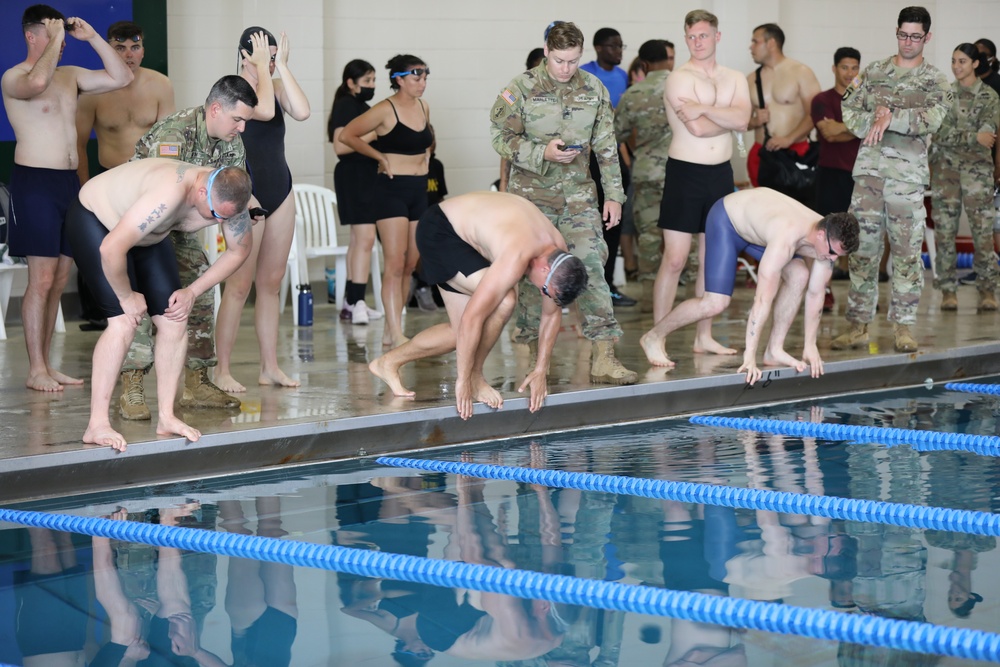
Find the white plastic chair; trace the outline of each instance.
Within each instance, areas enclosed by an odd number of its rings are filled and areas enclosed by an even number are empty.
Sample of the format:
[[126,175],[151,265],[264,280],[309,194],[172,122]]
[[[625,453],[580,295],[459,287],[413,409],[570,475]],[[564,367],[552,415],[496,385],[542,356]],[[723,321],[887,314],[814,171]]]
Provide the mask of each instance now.
[[[23,264],[0,264],[0,340],[5,340],[7,336],[5,324],[5,319],[8,312],[8,305],[12,290],[13,280],[15,272],[19,270],[27,270],[27,265]],[[65,333],[66,331],[64,318],[61,303],[60,304],[57,311],[57,318],[54,329],[55,333]]]
[[[301,273],[308,277],[308,260],[319,257],[334,257],[336,274],[335,281],[336,307],[338,311],[343,308],[346,283],[348,274],[346,261],[348,245],[340,245],[337,237],[338,227],[336,193],[328,188],[306,184],[293,184],[296,206],[296,234],[300,237],[299,246],[303,251],[301,258],[302,268]],[[381,296],[381,271],[378,256],[378,242],[372,248],[371,271],[372,284],[376,310],[384,312]]]

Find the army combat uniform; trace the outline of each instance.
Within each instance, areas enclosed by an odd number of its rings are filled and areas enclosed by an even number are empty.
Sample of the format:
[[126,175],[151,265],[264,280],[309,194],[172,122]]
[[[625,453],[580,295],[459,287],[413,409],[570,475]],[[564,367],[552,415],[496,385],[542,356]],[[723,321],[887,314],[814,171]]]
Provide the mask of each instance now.
[[874,318],[878,296],[878,265],[882,253],[884,232],[888,232],[893,273],[888,318],[894,325],[895,348],[899,351],[915,351],[917,346],[908,329],[914,323],[923,283],[922,245],[926,216],[923,199],[929,180],[927,153],[931,134],[939,128],[951,102],[951,90],[941,72],[925,61],[913,68],[898,68],[891,57],[870,64],[849,86],[843,98],[842,111],[845,125],[856,136],[865,138],[874,123],[876,107],[883,106],[892,110],[891,121],[881,140],[874,145],[861,145],[853,171],[855,183],[850,209],[860,222],[860,247],[849,259],[851,281],[847,314],[852,329],[833,340],[832,348],[840,349],[868,344],[867,326]]
[[632,180],[634,188],[634,217],[638,240],[638,262],[639,278],[643,285],[643,313],[648,299],[651,313],[652,288],[661,260],[662,233],[658,226],[661,199],[663,195],[665,172],[672,132],[668,122],[664,100],[664,90],[669,70],[659,70],[648,73],[646,78],[627,89],[615,110],[615,131],[618,144],[628,141],[635,130],[635,153],[632,169]]
[[952,104],[939,129],[933,136],[930,155],[932,199],[935,227],[934,231],[937,250],[935,266],[937,276],[935,286],[943,291],[942,310],[957,309],[956,291],[958,286],[956,274],[957,257],[955,243],[963,202],[966,210],[974,244],[974,270],[976,274],[980,310],[997,310],[994,293],[996,286],[997,262],[993,247],[993,162],[991,150],[977,141],[977,132],[996,133],[1000,111],[1000,99],[994,90],[978,79],[967,89],[956,81],[952,85]]
[[[613,343],[623,333],[614,316],[609,288],[603,276],[608,250],[602,234],[602,212],[598,211],[596,186],[589,173],[590,152],[595,154],[607,200],[621,203],[625,201],[613,124],[613,112],[605,86],[591,74],[578,70],[567,83],[559,83],[550,76],[544,63],[516,77],[499,96],[491,111],[491,134],[494,150],[512,164],[508,191],[526,198],[538,207],[561,233],[570,252],[583,261],[588,275],[588,287],[576,299],[583,321],[583,335],[596,343],[591,375],[593,381],[626,384],[636,382],[637,374],[624,369],[613,356]],[[517,316],[518,342],[531,343],[538,340],[541,294],[523,279],[519,286]],[[543,158],[546,145],[557,137],[567,146],[582,145],[581,153],[568,165],[549,161]],[[605,374],[599,367],[599,355],[609,356],[612,370]]]
[[[177,112],[158,122],[137,142],[132,160],[148,158],[170,158],[200,166],[245,168],[245,148],[239,134],[230,142],[211,138],[208,133],[204,105]],[[217,364],[214,343],[214,291],[208,290],[195,299],[187,324],[188,341],[185,386],[181,404],[190,407],[239,407],[239,400],[224,393],[207,380],[207,369]],[[126,402],[139,400],[140,396],[125,395],[154,363],[151,319],[146,315],[140,324],[123,367],[123,395],[121,401],[122,417],[149,419],[148,410],[143,417],[127,416]],[[170,235],[176,256],[182,285],[189,285],[204,273],[209,266],[199,233],[172,231]],[[200,387],[193,397],[190,390]]]

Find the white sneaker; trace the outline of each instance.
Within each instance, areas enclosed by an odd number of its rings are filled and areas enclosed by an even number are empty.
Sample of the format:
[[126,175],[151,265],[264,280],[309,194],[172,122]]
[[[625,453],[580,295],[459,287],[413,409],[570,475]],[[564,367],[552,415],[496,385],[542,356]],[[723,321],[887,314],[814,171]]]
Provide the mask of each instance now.
[[362,300],[355,303],[351,312],[351,320],[353,325],[365,325],[369,323],[369,310],[365,302]]

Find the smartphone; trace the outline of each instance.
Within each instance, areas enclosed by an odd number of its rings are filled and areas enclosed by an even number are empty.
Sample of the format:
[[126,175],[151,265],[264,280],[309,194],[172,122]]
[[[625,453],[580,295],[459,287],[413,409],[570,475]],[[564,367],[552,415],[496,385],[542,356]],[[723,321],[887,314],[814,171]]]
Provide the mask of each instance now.
[[261,207],[251,207],[248,212],[251,218],[266,218],[269,213],[268,210]]
[[563,150],[573,150],[580,151],[584,150],[582,145],[575,144],[573,145],[568,145],[564,146]]

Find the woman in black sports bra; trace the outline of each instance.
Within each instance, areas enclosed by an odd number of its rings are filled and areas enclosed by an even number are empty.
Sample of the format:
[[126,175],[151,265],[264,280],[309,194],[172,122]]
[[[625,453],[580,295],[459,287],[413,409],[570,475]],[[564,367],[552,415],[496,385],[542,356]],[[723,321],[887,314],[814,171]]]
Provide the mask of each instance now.
[[[285,115],[297,121],[306,121],[311,112],[308,100],[288,67],[288,37],[281,32],[279,40],[262,27],[246,28],[240,40],[241,76],[255,87],[259,102],[242,136],[246,151],[246,165],[253,181],[253,194],[267,213],[264,221],[254,225],[252,253],[243,265],[226,281],[217,318],[216,341],[218,362],[213,381],[226,392],[244,393],[247,389],[230,373],[230,360],[240,326],[241,314],[252,284],[256,285],[254,316],[261,361],[258,384],[297,387],[299,382],[287,376],[279,366],[277,356],[278,327],[280,314],[279,289],[286,267],[294,230],[295,212],[291,173],[285,159]],[[276,69],[281,78],[271,80]]]
[[[386,324],[383,334],[383,345],[395,347],[407,341],[402,330],[401,315],[408,291],[410,278],[419,257],[415,241],[415,230],[418,219],[427,207],[427,178],[430,150],[433,139],[429,124],[429,109],[421,99],[425,89],[429,69],[421,59],[412,55],[396,55],[387,64],[391,85],[395,93],[349,123],[340,133],[340,141],[358,153],[376,160],[380,166],[373,201],[376,224],[384,255],[382,298],[385,309]],[[370,144],[364,141],[363,137],[374,130],[378,138]]]

